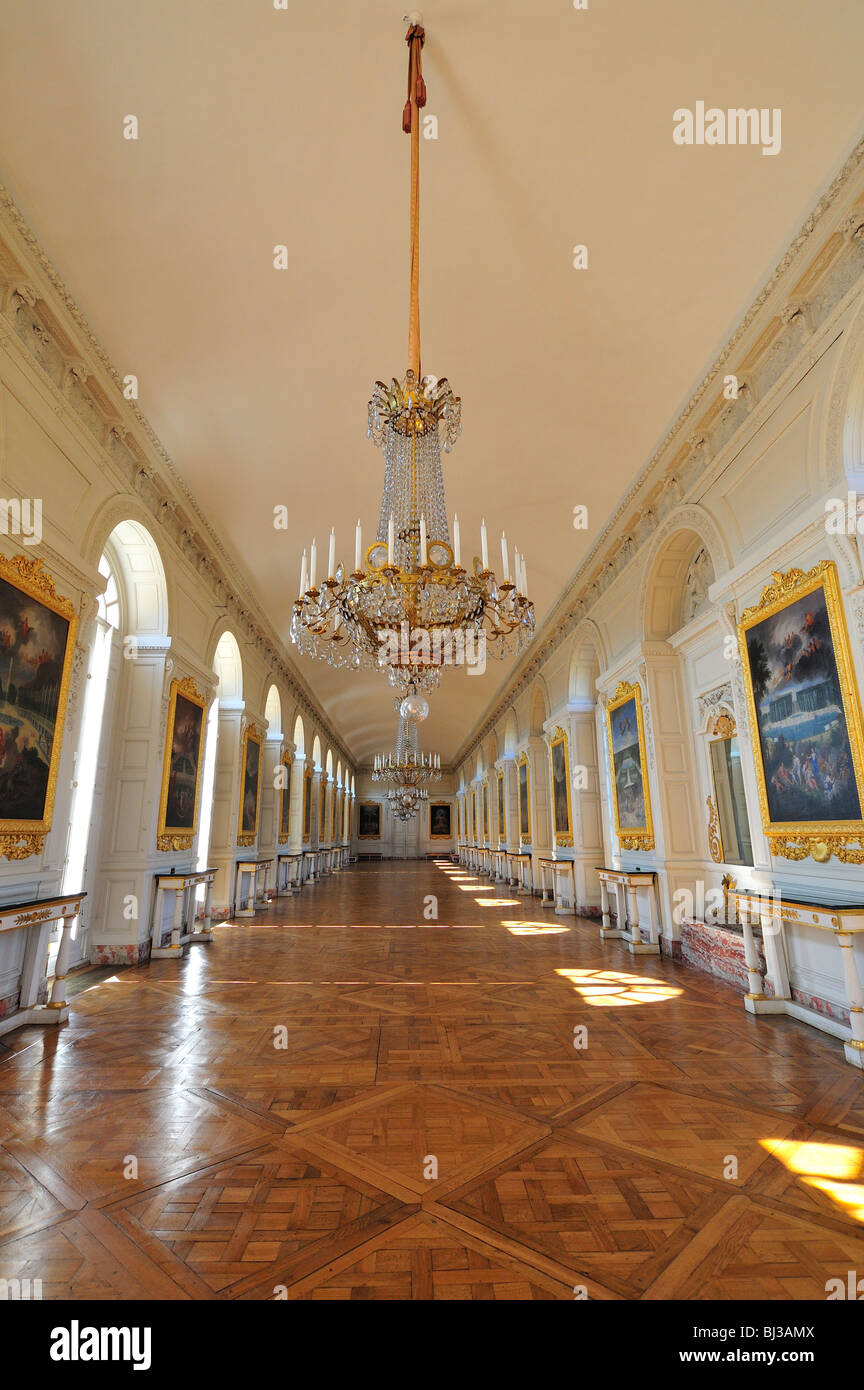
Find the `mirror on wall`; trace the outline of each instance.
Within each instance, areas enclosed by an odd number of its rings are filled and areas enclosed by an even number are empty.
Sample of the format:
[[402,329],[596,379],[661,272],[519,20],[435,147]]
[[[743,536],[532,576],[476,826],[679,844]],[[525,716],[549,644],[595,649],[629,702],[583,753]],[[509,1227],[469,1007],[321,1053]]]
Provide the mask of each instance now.
[[735,733],[713,739],[709,746],[717,823],[716,829],[720,840],[718,859],[723,863],[749,866],[753,864],[751,843],[738,738]]

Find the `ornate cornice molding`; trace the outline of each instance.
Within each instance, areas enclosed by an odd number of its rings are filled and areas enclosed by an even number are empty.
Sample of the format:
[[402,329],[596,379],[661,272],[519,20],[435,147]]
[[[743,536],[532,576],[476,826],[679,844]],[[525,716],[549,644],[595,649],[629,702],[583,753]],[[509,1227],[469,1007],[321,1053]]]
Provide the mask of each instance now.
[[[813,209],[736,328],[654,452],[638,474],[558,600],[509,679],[504,681],[452,762],[459,768],[546,664],[562,642],[592,610],[599,598],[641,551],[661,523],[688,498],[756,408],[787,373],[812,350],[814,341],[864,273],[864,207],[856,206],[837,217],[837,227],[820,226],[864,167],[864,140],[860,140]],[[717,393],[737,348],[741,356],[738,399],[727,402]],[[817,229],[824,232],[804,268],[802,258]],[[830,255],[825,251],[832,238],[839,242]],[[855,201],[864,197],[864,187],[853,191]],[[772,299],[779,301],[769,319]],[[783,298],[786,279],[793,280]]]
[[[5,186],[0,184],[0,281],[9,291],[1,297],[0,346],[9,346],[15,339],[44,373],[55,394],[55,411],[70,409],[130,488],[143,502],[163,534],[167,533],[182,556],[208,583],[240,635],[253,644],[302,709],[328,739],[336,755],[351,766],[355,762],[342,737],[335,733],[275,631],[257,617],[262,607],[248,579],[215,531],[150,423],[135,401],[124,398],[122,378]],[[15,320],[26,309],[30,333],[21,332]],[[50,293],[40,292],[40,273]],[[39,302],[44,303],[48,314],[38,315]],[[10,258],[16,268],[5,265]]]

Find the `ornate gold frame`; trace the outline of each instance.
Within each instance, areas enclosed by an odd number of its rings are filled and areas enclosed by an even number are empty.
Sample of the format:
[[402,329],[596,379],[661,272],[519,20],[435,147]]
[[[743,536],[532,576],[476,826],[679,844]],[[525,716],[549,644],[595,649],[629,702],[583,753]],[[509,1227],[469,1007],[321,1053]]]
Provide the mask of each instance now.
[[718,813],[714,804],[713,797],[710,795],[705,799],[709,814],[708,833],[709,852],[713,861],[717,863],[724,863],[724,854],[721,831]]
[[[280,790],[278,811],[277,830],[278,844],[290,843],[290,801],[294,756],[290,751],[285,751],[280,760],[280,765],[288,768],[286,784]],[[289,801],[289,829],[287,833],[282,831],[284,802],[286,795]]]
[[708,742],[708,756],[709,774],[713,793],[706,798],[706,804],[709,812],[708,835],[709,852],[713,861],[719,863],[724,863],[725,851],[722,840],[722,833],[719,815],[714,799],[718,795],[711,750],[714,743],[727,741],[737,737],[737,726],[735,718],[726,712],[721,712],[714,720],[710,731],[712,735]]
[[[262,774],[263,768],[263,736],[254,724],[249,724],[244,731],[242,741],[241,756],[240,797],[239,795],[237,845],[243,847],[249,847],[254,844],[258,833]],[[244,832],[242,828],[244,792],[246,776],[247,751],[249,742],[255,742],[259,748],[259,759],[256,795],[255,825],[253,832]]]
[[[371,840],[380,840],[382,827],[382,807],[381,802],[373,800],[367,800],[358,802],[357,810],[358,814],[358,839]],[[360,828],[360,808],[364,806],[373,806],[377,808],[378,814],[378,834],[373,834],[361,833]]]
[[326,800],[327,780],[325,772],[322,770],[320,778],[319,789],[319,811],[318,842],[319,846],[325,842],[327,838],[326,815]]
[[489,783],[488,778],[482,784],[481,792],[482,800],[482,841],[484,845],[488,843],[490,839],[490,828]]
[[304,843],[311,843],[312,788],[313,774],[311,768],[307,767],[304,770],[303,799],[302,813],[303,819],[303,831],[302,838]]
[[836,566],[832,560],[819,562],[807,573],[799,569],[772,573],[771,582],[763,590],[759,603],[744,610],[737,626],[739,650],[744,680],[762,823],[772,855],[796,861],[811,856],[818,863],[825,863],[833,854],[843,863],[864,863],[864,820],[839,822],[771,822],[755,703],[750,675],[746,635],[751,628],[801,598],[821,588],[824,592],[859,801],[864,809],[864,723]]
[[[569,749],[566,732],[558,726],[549,742],[550,762],[550,799],[552,812],[553,832],[555,844],[560,847],[573,847],[573,826],[570,784]],[[560,832],[555,828],[554,783],[554,765],[553,750],[563,743],[564,750],[566,802],[567,802],[567,832]]]
[[[203,761],[202,755],[206,737],[206,699],[191,677],[172,680],[170,687],[163,758],[163,767],[156,846],[159,852],[184,851],[191,849],[198,829],[198,818]],[[202,710],[201,728],[196,763],[196,780],[192,830],[181,827],[173,827],[166,824],[167,804],[176,709],[178,694]]]
[[478,826],[477,803],[477,791],[475,786],[471,793],[471,804],[472,834],[471,841],[474,846],[478,846]]
[[[438,801],[436,802],[430,802],[428,808],[428,824],[429,828],[428,833],[429,840],[451,840],[453,837],[453,808],[451,802]],[[432,832],[432,813],[433,807],[446,806],[450,808],[450,833],[447,835],[436,834]]]
[[497,784],[496,790],[497,796],[498,820],[498,839],[499,845],[506,842],[506,799],[504,783],[504,771],[499,769],[496,780]]
[[[520,847],[530,847],[532,843],[533,831],[531,808],[530,773],[530,759],[528,753],[524,752],[517,760],[517,785],[518,819]],[[529,830],[527,836],[522,833],[522,817],[521,778],[518,771],[523,765],[526,770],[526,779],[525,783],[527,806],[527,816]]]
[[[649,774],[642,705],[642,694],[639,684],[620,681],[606,708],[607,739],[615,830],[621,849],[631,851],[651,851],[655,846],[649,779]],[[643,784],[646,821],[644,829],[621,828],[620,823],[614,767],[614,753],[611,717],[615,710],[634,698],[637,717],[637,733]]]
[[57,594],[52,577],[44,571],[42,559],[17,554],[10,559],[0,555],[0,578],[67,621],[68,627],[46,789],[43,817],[39,820],[0,819],[0,856],[12,860],[22,860],[43,851],[45,838],[51,828],[59,764],[65,727],[65,720],[78,621],[78,617],[72,601]]

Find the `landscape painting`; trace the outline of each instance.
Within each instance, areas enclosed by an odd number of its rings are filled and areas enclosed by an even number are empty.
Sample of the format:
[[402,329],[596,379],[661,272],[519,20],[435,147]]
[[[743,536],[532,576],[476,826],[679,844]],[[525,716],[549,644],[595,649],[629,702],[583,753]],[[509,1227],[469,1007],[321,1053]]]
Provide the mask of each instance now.
[[282,764],[285,770],[283,774],[284,782],[280,796],[279,833],[279,844],[288,843],[290,832],[290,815],[291,783],[293,760],[290,753],[283,755]]
[[304,773],[303,812],[303,838],[304,842],[311,842],[311,837],[312,785],[312,774],[310,769],[306,769]]
[[558,730],[550,745],[551,755],[554,826],[556,844],[563,845],[572,844],[572,837],[570,819],[570,800],[568,780],[568,759],[566,737],[562,730]]
[[190,843],[196,832],[204,732],[205,701],[191,679],[173,680],[170,688],[158,836],[182,837]]
[[759,608],[745,613],[741,626],[742,650],[759,777],[764,828],[808,831],[835,829],[840,825],[858,831],[862,821],[862,737],[860,702],[855,689],[836,573],[832,563],[826,562],[809,575],[801,575],[798,587],[783,582],[779,597],[770,585]]
[[518,765],[519,806],[520,822],[520,839],[522,844],[530,844],[531,839],[530,820],[530,799],[528,760],[526,756]]
[[0,835],[42,836],[50,829],[77,618],[71,603],[57,595],[50,577],[42,572],[41,562],[19,557],[0,561]]
[[646,771],[646,757],[640,687],[621,682],[607,708],[607,725],[613,772],[613,795],[616,830],[621,840],[622,848],[643,849],[653,848],[653,831]]
[[250,726],[244,733],[241,779],[241,795],[239,825],[240,836],[249,844],[253,841],[257,832],[260,779],[261,741],[260,736],[254,726]]
[[499,772],[497,780],[498,814],[498,834],[499,842],[503,843],[506,839],[505,793],[504,786],[504,774]]

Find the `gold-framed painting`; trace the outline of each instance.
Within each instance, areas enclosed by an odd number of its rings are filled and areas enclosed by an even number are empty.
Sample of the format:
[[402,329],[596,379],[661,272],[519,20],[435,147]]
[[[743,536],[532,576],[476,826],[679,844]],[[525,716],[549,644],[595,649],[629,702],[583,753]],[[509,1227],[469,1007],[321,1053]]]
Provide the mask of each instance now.
[[498,818],[498,839],[500,844],[506,842],[506,827],[505,794],[504,774],[503,770],[499,770],[497,776],[497,796]]
[[303,802],[303,840],[305,844],[311,842],[311,825],[313,782],[313,774],[311,769],[307,767],[304,771]]
[[529,757],[526,751],[517,759],[520,846],[527,847],[532,844],[530,805],[530,780]]
[[381,802],[361,801],[358,805],[358,839],[366,839],[381,840]]
[[263,741],[261,733],[254,724],[249,724],[244,731],[242,743],[240,795],[237,844],[246,847],[253,845],[257,836],[260,800],[261,766]]
[[281,776],[278,829],[278,842],[283,845],[289,842],[290,832],[291,787],[293,764],[293,754],[287,750],[281,757],[280,766],[285,769]]
[[475,846],[478,844],[478,827],[477,804],[477,795],[476,788],[473,788],[471,795],[472,836],[472,841]]
[[204,741],[206,726],[206,700],[191,677],[173,680],[170,684],[157,835],[157,850],[164,852],[190,850],[197,832]]
[[489,786],[487,779],[482,786],[482,816],[483,842],[488,844],[489,838]]
[[864,863],[864,731],[861,706],[835,562],[823,560],[808,571],[774,572],[757,605],[745,609],[737,626],[763,827],[772,854],[795,861],[811,856],[821,864],[834,855],[843,862]]
[[71,601],[57,593],[52,577],[43,570],[43,561],[18,554],[12,558],[0,557],[0,856],[19,861],[43,851],[45,837],[51,828],[78,617]]
[[654,836],[649,784],[641,689],[637,683],[620,682],[606,709],[607,734],[612,765],[612,786],[615,829],[622,850],[648,851],[654,848]]
[[429,802],[429,838],[450,840],[452,836],[452,825],[451,821],[452,811],[450,802]]
[[550,750],[554,839],[557,847],[573,847],[572,819],[569,768],[569,753],[566,732],[560,727],[555,730],[549,744]]

